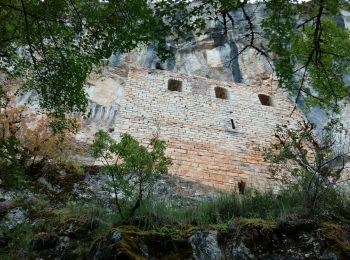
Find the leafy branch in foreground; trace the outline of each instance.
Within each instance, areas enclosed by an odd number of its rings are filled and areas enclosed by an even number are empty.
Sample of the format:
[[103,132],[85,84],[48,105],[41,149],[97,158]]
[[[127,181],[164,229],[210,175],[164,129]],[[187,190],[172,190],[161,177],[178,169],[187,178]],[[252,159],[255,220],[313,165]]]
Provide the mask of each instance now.
[[[227,0],[202,0],[189,3],[185,0],[171,2],[162,0],[156,2],[155,8],[164,18],[165,23],[171,26],[174,34],[179,38],[194,40],[194,35],[198,36],[205,33],[213,33],[206,25],[216,22],[215,33],[220,33],[225,37],[238,25],[246,29],[237,40],[242,46],[236,55],[230,59],[234,60],[246,51],[252,49],[259,55],[263,56],[272,69],[277,75],[281,87],[289,91],[295,98],[295,104],[305,101],[306,108],[316,105],[338,112],[342,100],[348,101],[350,97],[350,85],[344,81],[344,75],[350,74],[350,34],[348,29],[343,27],[338,21],[342,10],[350,10],[349,3],[345,0],[318,0],[301,3],[296,0],[274,0],[258,1],[253,8],[249,1]],[[262,26],[256,23],[256,10],[264,4],[263,10],[266,10],[266,15],[263,19]],[[227,37],[227,41],[232,41],[233,37]],[[267,38],[268,44],[263,40]]]
[[[120,1],[70,0],[45,1],[33,0],[0,0],[0,77],[12,78],[19,77],[24,80],[23,91],[34,91],[38,94],[40,105],[51,118],[60,119],[55,129],[59,131],[70,126],[64,123],[65,116],[72,112],[86,112],[88,103],[84,87],[85,81],[94,68],[102,64],[115,52],[126,53],[140,45],[152,43],[162,57],[169,57],[171,47],[167,43],[178,43],[185,40],[190,41],[194,40],[194,36],[212,32],[205,25],[214,22],[218,24],[215,29],[225,35],[238,24],[247,25],[247,32],[241,35],[243,45],[237,56],[251,48],[265,57],[271,66],[275,65],[277,75],[281,86],[293,94],[298,102],[304,97],[307,105],[316,105],[338,111],[340,102],[350,97],[350,89],[343,79],[344,75],[350,74],[350,44],[349,31],[336,22],[341,10],[350,10],[349,4],[344,0],[317,0],[297,5],[297,0],[279,0],[261,1],[266,4],[267,14],[263,21],[263,33],[254,18],[255,10],[251,12],[248,1],[230,0],[171,1],[161,0],[124,0]],[[263,37],[268,37],[269,45],[264,47]],[[233,11],[241,10],[241,16],[234,15]]]
[[46,115],[39,115],[24,109],[25,107],[16,105],[15,96],[10,96],[8,91],[0,95],[0,184],[6,186],[22,186],[25,182],[27,178],[39,175],[48,164],[60,163],[68,159],[71,153],[75,153],[79,150],[76,146],[72,134],[65,132],[58,134],[53,132],[49,127],[49,121]]
[[[305,203],[308,209],[312,212],[320,206],[318,201],[324,201],[319,198],[327,195],[327,191],[333,188],[342,182],[350,181],[346,177],[345,172],[346,166],[345,162],[350,153],[349,140],[344,139],[349,137],[347,131],[339,124],[337,120],[332,120],[324,129],[320,140],[314,136],[314,125],[307,122],[302,122],[294,129],[287,128],[286,126],[277,126],[275,136],[277,141],[269,147],[263,149],[266,162],[271,162],[270,170],[273,177],[282,182],[297,186],[301,193],[305,195]],[[347,146],[337,150],[337,147],[345,142]]]
[[94,67],[103,64],[104,59],[108,59],[114,52],[127,52],[142,44],[153,42],[160,49],[166,52],[163,39],[167,32],[160,19],[154,15],[146,0],[99,1],[91,0],[78,1],[72,0],[41,1],[36,0],[0,0],[0,73],[8,78],[19,77],[23,79],[25,83],[22,90],[27,91],[34,90],[38,95],[41,107],[54,118],[64,120],[66,113],[79,112],[86,113],[87,99],[84,89],[85,81]]
[[[151,192],[155,183],[159,178],[162,173],[168,173],[168,167],[171,163],[170,158],[165,155],[165,142],[161,140],[156,136],[151,139],[149,145],[146,147],[141,144],[129,134],[123,134],[119,143],[118,143],[104,131],[100,130],[95,135],[95,139],[91,147],[91,151],[94,158],[101,160],[104,166],[102,172],[108,174],[111,178],[111,183],[113,188],[115,204],[120,215],[124,218],[126,213],[127,216],[132,216]],[[123,199],[119,198],[123,195]]]
[[277,76],[279,77],[280,86],[286,89],[295,96],[295,105],[304,98],[308,107],[315,105],[335,111],[339,111],[340,101],[348,101],[350,96],[350,89],[348,84],[344,80],[344,75],[350,74],[350,33],[337,22],[337,18],[343,8],[347,9],[346,1],[340,0],[335,1],[323,0],[311,1],[303,4],[299,4],[295,1],[283,0],[271,0],[266,3],[268,15],[263,22],[263,26],[269,41],[269,50],[277,56],[275,63]]

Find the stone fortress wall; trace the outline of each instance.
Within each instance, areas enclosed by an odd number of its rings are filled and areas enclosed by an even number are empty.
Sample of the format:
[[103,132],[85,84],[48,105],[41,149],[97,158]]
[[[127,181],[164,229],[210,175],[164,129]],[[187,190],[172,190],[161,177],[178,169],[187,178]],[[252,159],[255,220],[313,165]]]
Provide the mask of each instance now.
[[[300,112],[296,111],[290,116],[293,106],[292,102],[276,86],[276,82],[269,78],[260,79],[260,83],[254,86],[248,86],[243,84],[213,80],[201,77],[155,69],[146,69],[130,66],[125,83],[118,87],[113,73],[96,83],[92,91],[97,103],[103,103],[98,101],[99,96],[104,96],[104,100],[108,99],[113,100],[113,106],[107,106],[107,101],[99,110],[101,122],[108,117],[112,117],[108,127],[112,136],[118,139],[121,133],[128,132],[142,142],[146,144],[155,132],[159,132],[161,138],[167,142],[167,153],[174,160],[170,172],[184,178],[225,190],[236,190],[238,182],[242,181],[250,185],[263,189],[267,188],[272,184],[266,171],[267,165],[256,148],[268,145],[273,139],[273,130],[277,124],[286,124],[305,119]],[[100,128],[103,124],[95,119],[95,127]],[[104,88],[109,88],[109,93],[104,92]],[[111,107],[116,108],[110,113]]]

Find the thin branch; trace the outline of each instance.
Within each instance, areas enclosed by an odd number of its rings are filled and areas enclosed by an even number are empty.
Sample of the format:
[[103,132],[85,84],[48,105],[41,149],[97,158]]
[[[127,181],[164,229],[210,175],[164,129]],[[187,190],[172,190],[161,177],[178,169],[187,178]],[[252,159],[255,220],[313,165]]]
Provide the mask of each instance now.
[[312,17],[306,20],[302,23],[297,26],[297,28],[304,27],[304,25],[312,21],[316,18],[318,17],[316,16],[312,16]]
[[35,67],[37,67],[36,61],[36,57],[35,57],[31,41],[30,37],[29,28],[28,14],[27,14],[25,5],[23,1],[24,0],[21,0],[21,4],[23,9],[25,24],[25,35],[27,43],[29,47],[30,54]]

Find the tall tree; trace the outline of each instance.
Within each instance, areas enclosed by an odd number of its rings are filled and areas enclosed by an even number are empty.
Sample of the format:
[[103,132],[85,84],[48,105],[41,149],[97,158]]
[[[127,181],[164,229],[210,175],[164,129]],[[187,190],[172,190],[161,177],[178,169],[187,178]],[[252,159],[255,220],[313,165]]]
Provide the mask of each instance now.
[[[83,85],[94,67],[99,65],[114,52],[127,52],[141,44],[154,43],[162,57],[166,57],[169,49],[166,43],[167,37],[176,43],[185,40],[192,40],[194,35],[199,35],[205,32],[206,24],[214,20],[223,24],[223,34],[227,34],[231,27],[238,23],[244,23],[248,29],[245,46],[239,51],[239,55],[252,48],[267,59],[276,72],[281,86],[294,94],[297,101],[304,97],[308,105],[317,105],[338,111],[340,101],[348,99],[350,95],[350,87],[344,82],[343,77],[350,72],[350,46],[349,31],[336,22],[341,10],[350,10],[349,3],[345,0],[313,0],[299,5],[297,0],[262,0],[258,4],[266,4],[267,15],[263,22],[264,31],[258,31],[253,15],[248,12],[248,0],[200,0],[196,1],[180,0],[173,1],[163,0],[111,0],[107,1],[97,0],[0,0],[0,72],[8,77],[20,77],[24,79],[23,90],[35,90],[39,97],[41,107],[54,117],[63,119],[66,114],[72,112],[86,112],[87,100]],[[257,39],[262,36],[268,39],[268,46],[257,45]],[[237,20],[232,11],[241,10],[243,19]],[[55,125],[61,127],[65,125]]]
[[[167,29],[149,6],[146,0],[113,0],[109,1],[93,0],[10,0],[0,0],[0,72],[7,77],[21,77],[24,81],[22,90],[35,90],[38,95],[41,107],[48,113],[57,119],[63,119],[66,113],[77,112],[85,112],[87,107],[87,99],[84,89],[84,84],[88,76],[94,67],[99,65],[114,52],[127,52],[139,45],[154,42],[160,51],[165,49],[164,35],[167,35]],[[55,127],[65,127],[61,123]],[[64,120],[56,121],[64,124]]]
[[337,18],[339,18],[341,9],[349,9],[349,5],[346,1],[338,0],[314,0],[301,5],[296,5],[296,1],[274,0],[267,3],[268,17],[264,22],[264,27],[269,39],[269,49],[277,55],[277,59],[275,64],[277,75],[280,81],[280,85],[293,93],[296,97],[296,103],[302,95],[307,97],[306,101],[308,105],[317,105],[324,108],[329,108],[335,111],[339,111],[339,101],[350,98],[350,90],[349,85],[345,83],[344,76],[350,73],[350,35],[348,30],[337,23]]

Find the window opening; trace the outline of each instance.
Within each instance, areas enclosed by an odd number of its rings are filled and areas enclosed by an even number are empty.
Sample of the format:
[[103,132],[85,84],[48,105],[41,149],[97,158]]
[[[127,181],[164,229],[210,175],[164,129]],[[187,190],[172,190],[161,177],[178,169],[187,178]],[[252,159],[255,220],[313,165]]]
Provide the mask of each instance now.
[[238,182],[238,189],[240,194],[244,194],[245,189],[246,185],[246,182],[245,182],[241,180],[241,181]]
[[215,92],[216,98],[224,99],[228,99],[228,95],[227,90],[221,87],[215,87]]
[[173,91],[183,92],[182,91],[182,82],[178,80],[170,79],[169,78],[168,85],[168,90]]
[[157,61],[156,66],[155,64],[156,69],[160,70],[164,70],[164,69],[159,61],[158,63]]
[[272,106],[272,101],[270,96],[263,94],[259,94],[258,96],[260,101],[262,105],[267,106]]
[[233,119],[230,119],[231,123],[232,129],[236,129],[236,127]]

